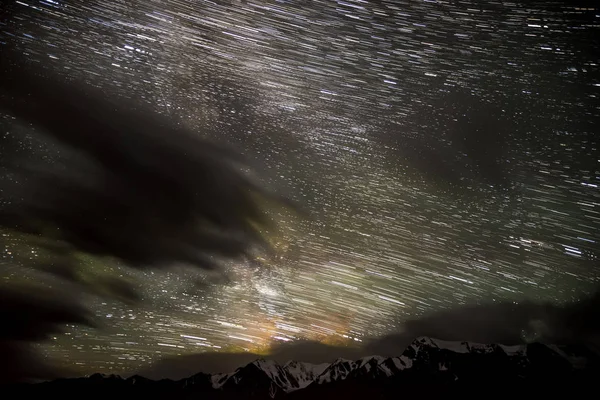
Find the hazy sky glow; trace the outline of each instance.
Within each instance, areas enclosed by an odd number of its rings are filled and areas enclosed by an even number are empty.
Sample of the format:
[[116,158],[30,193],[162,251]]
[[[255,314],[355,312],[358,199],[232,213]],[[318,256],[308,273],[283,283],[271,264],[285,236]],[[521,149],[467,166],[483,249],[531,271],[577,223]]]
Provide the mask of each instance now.
[[[308,212],[309,218],[278,210],[282,233],[271,235],[276,251],[262,263],[230,263],[227,283],[181,265],[168,272],[130,271],[118,262],[92,260],[94,270],[121,269],[140,284],[143,302],[134,306],[99,296],[86,299],[102,327],[96,329],[73,326],[40,347],[44,354],[83,373],[133,370],[166,356],[211,351],[268,352],[271,346],[304,338],[330,344],[360,345],[365,339],[401,331],[403,322],[432,312],[478,302],[571,301],[591,292],[600,279],[600,165],[598,143],[600,80],[600,11],[557,2],[395,1],[269,1],[76,1],[24,0],[9,4],[13,16],[0,26],[0,41],[16,37],[29,58],[60,74],[86,82],[111,95],[134,99],[205,137],[233,145],[255,162],[256,170],[270,187],[298,202]],[[38,159],[57,160],[56,151],[5,118],[0,144]],[[34,279],[12,265],[19,239],[6,234],[1,250],[5,281]]]

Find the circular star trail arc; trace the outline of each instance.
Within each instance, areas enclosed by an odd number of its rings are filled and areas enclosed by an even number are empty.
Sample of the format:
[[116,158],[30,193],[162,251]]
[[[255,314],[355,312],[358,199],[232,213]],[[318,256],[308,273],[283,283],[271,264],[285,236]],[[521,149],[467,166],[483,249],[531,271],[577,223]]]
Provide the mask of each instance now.
[[[84,372],[133,370],[163,356],[208,351],[267,351],[273,343],[307,339],[336,343],[353,343],[398,330],[403,321],[432,311],[478,301],[569,301],[592,289],[599,279],[600,181],[597,132],[600,70],[597,52],[600,10],[555,2],[396,1],[238,1],[21,1],[11,2],[12,18],[0,27],[2,38],[16,38],[31,59],[118,96],[134,98],[204,135],[232,144],[256,161],[266,182],[300,203],[312,216],[307,219],[281,213],[282,234],[276,238],[276,253],[259,266],[244,263],[228,265],[231,282],[194,284],[203,278],[190,271],[138,273],[146,301],[136,308],[97,298],[89,301],[105,328],[94,330],[74,326],[40,347],[49,355]],[[11,243],[8,239],[3,258],[11,261]]]

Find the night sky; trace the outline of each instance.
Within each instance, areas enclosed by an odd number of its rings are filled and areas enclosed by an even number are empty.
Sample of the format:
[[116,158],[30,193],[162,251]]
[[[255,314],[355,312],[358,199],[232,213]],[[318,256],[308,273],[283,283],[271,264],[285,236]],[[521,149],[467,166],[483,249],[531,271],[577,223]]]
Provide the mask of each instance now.
[[[167,270],[131,270],[124,261],[84,260],[92,271],[126,275],[137,284],[143,301],[132,305],[106,296],[87,296],[84,301],[93,311],[99,328],[68,325],[65,331],[37,345],[44,356],[84,373],[137,370],[162,357],[214,351],[268,353],[271,346],[303,339],[336,345],[359,346],[368,339],[401,331],[405,321],[468,304],[535,301],[562,305],[593,292],[600,281],[600,124],[600,9],[575,2],[433,1],[209,1],[26,0],[7,3],[0,30],[0,42],[14,41],[27,59],[61,75],[95,87],[115,98],[133,99],[200,136],[232,146],[247,157],[265,185],[296,202],[304,212],[274,211],[281,230],[268,236],[276,251],[258,260],[229,262],[222,276],[179,265]],[[22,160],[42,159],[51,164],[60,159],[55,149],[4,113],[0,144]],[[4,232],[1,264],[4,282],[39,279],[19,267],[20,237]]]

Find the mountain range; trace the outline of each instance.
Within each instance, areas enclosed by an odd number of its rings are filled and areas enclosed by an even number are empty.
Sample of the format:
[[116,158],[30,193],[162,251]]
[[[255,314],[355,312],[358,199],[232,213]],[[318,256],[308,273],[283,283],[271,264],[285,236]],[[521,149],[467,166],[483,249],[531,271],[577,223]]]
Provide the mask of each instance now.
[[371,398],[390,399],[410,394],[425,398],[438,398],[446,394],[469,395],[553,395],[564,391],[572,397],[578,393],[582,395],[600,386],[600,354],[583,345],[550,345],[538,343],[514,346],[444,341],[427,337],[419,337],[398,357],[371,356],[355,360],[338,359],[331,363],[317,365],[294,361],[282,365],[270,360],[258,359],[230,373],[212,374],[199,373],[181,380],[152,380],[136,375],[124,379],[119,376],[95,374],[84,378],[61,379],[37,384],[22,384],[4,393],[14,393],[16,397],[36,395],[56,395],[62,398],[98,398],[110,396],[132,396],[136,398],[201,399],[355,399]]

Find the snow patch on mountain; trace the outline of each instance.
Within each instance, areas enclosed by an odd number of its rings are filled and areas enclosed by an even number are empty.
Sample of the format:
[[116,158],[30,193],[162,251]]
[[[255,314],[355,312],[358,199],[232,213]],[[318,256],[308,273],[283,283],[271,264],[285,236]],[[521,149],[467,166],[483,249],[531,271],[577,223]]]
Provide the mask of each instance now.
[[526,353],[526,345],[519,345],[511,346],[491,344],[486,344],[464,341],[460,342],[456,341],[448,341],[426,337],[419,337],[410,345],[417,353],[421,346],[431,347],[450,351],[455,353],[464,354],[475,352],[480,353],[493,353],[499,346],[508,356],[518,355],[522,355]]
[[524,345],[515,345],[509,346],[500,344],[498,345],[507,355],[511,356],[516,355],[522,355],[526,353],[526,346]]
[[548,345],[548,347],[557,353],[562,357],[568,360],[573,367],[577,369],[582,369],[586,368],[587,364],[587,358],[580,355],[571,354],[566,352],[560,347],[556,345]]
[[359,363],[349,360],[339,358],[327,367],[322,374],[318,376],[315,382],[318,384],[328,383],[345,379],[350,373],[358,367]]
[[297,388],[290,388],[293,390],[301,389],[307,386],[315,380],[315,378],[322,374],[325,370],[330,364],[326,363],[318,364],[313,364],[294,361],[291,361],[285,364],[284,369],[291,375],[295,378],[298,384]]
[[385,359],[384,357],[378,356],[367,356],[369,357],[364,357],[358,360],[358,368],[361,368],[372,361],[373,360],[375,360],[377,365],[378,365],[384,361]]
[[404,356],[396,357],[392,357],[391,359],[395,367],[399,370],[407,369],[412,367],[412,360],[409,358],[403,355]]
[[430,339],[431,343],[436,347],[447,350],[457,353],[461,353],[465,354],[470,352],[469,346],[467,342],[457,342],[447,341],[436,339]]
[[211,376],[211,381],[213,389],[217,389],[221,387],[227,380],[230,376],[232,374],[226,373],[219,373]]
[[257,367],[265,373],[270,378],[275,381],[279,379],[281,375],[282,369],[275,361],[270,360],[258,359],[251,363]]

